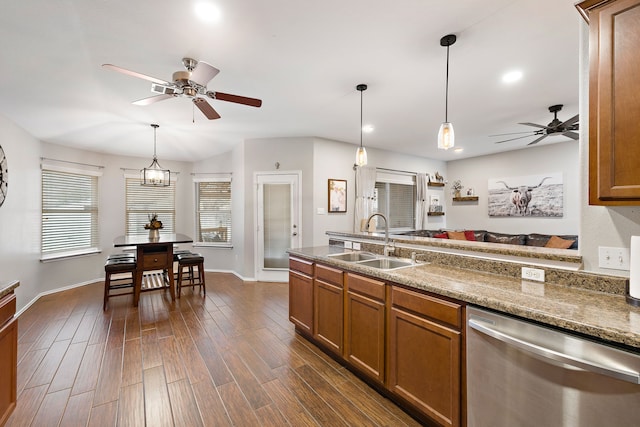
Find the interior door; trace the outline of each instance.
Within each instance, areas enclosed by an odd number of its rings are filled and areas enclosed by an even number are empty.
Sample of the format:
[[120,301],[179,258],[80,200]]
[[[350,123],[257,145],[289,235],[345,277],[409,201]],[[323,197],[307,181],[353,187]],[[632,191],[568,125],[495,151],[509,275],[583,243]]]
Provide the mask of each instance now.
[[301,196],[300,192],[301,172],[266,172],[256,174],[257,193],[256,238],[256,278],[261,281],[277,281],[286,282],[288,278],[288,258],[287,249],[301,247]]

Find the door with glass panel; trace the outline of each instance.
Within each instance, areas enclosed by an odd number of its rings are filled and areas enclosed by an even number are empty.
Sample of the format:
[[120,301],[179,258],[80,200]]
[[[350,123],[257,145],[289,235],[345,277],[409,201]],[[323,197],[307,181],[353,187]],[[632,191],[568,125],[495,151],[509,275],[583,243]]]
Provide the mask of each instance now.
[[300,227],[301,223],[300,192],[301,172],[285,172],[281,173],[256,173],[257,188],[256,255],[256,279],[263,281],[279,281],[286,282],[288,278],[288,258],[287,249],[300,247],[301,240]]

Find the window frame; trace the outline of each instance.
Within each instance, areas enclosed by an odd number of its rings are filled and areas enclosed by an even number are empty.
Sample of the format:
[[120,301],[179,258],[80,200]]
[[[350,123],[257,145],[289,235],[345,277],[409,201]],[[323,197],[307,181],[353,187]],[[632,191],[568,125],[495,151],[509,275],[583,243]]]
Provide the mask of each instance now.
[[[44,262],[59,259],[87,255],[101,252],[99,230],[100,215],[99,211],[100,195],[99,189],[102,172],[94,170],[62,166],[45,162],[41,164],[41,196],[40,219],[40,260]],[[47,188],[51,183],[44,182],[50,179],[57,179],[59,183],[74,176],[89,178],[88,188],[83,188],[92,195],[89,203],[81,203],[82,209],[76,208],[72,210],[51,204],[56,195]],[[91,219],[88,234],[83,233],[84,237],[89,240],[89,245],[72,245],[66,246],[61,249],[46,249],[46,247],[55,246],[54,242],[56,235],[59,240],[67,243],[77,241],[78,229],[70,229],[71,225],[83,223],[70,218],[65,220],[64,228],[69,230],[62,233],[48,232],[45,223],[47,216],[52,217],[55,213],[72,215],[73,213],[84,214],[90,214]],[[70,199],[70,195],[75,196],[82,194],[75,185],[65,187],[66,202],[80,202],[80,200]]]
[[[415,211],[417,192],[416,178],[418,174],[407,172],[384,170],[378,170],[376,176],[376,181],[374,187],[374,211],[385,214],[389,222],[389,232],[395,232],[415,230]],[[394,220],[390,207],[390,201],[392,185],[400,185],[412,187],[411,207],[404,209],[410,213],[410,224],[404,226],[392,227]],[[383,201],[378,191],[380,184],[384,185],[386,197]],[[376,221],[376,231],[384,231],[384,221]],[[381,210],[381,204],[384,204],[384,208]]]
[[[233,248],[233,186],[231,174],[224,173],[214,177],[193,177],[194,189],[194,246],[205,247]],[[200,203],[201,197],[201,184],[218,183],[223,184],[228,187],[229,196],[226,202],[228,205],[228,210],[221,210],[217,211],[213,209],[208,211],[216,218],[212,220],[224,222],[214,229],[223,228],[227,230],[221,231],[211,231],[219,233],[222,232],[225,237],[226,241],[206,241],[202,239],[201,225],[202,221],[201,216],[203,213]],[[220,221],[219,215],[226,217]]]

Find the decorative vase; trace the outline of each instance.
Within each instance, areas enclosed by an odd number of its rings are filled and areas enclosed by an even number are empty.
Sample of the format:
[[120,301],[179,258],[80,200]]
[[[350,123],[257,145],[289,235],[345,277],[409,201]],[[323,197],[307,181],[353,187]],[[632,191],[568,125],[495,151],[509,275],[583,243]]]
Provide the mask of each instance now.
[[454,190],[454,198],[458,198],[461,197],[461,191],[459,190]]
[[149,239],[151,240],[155,240],[159,239],[159,234],[160,236],[159,229],[149,229]]

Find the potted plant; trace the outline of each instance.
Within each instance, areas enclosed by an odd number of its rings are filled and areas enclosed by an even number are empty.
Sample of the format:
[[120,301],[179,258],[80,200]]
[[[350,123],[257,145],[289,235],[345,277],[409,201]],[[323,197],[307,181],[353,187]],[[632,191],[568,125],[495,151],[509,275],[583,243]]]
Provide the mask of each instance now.
[[453,197],[456,198],[457,198],[461,196],[462,185],[460,180],[456,180],[452,183]]
[[163,228],[162,222],[158,220],[157,214],[151,214],[153,215],[148,215],[149,223],[144,225],[144,228],[149,230],[149,239],[155,239],[159,238],[159,230]]

